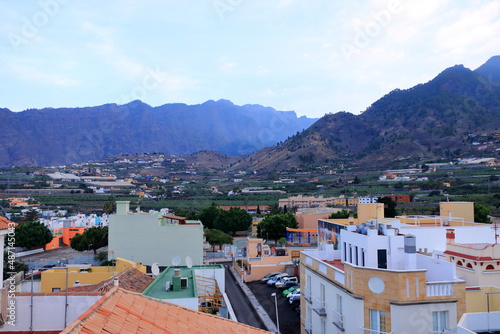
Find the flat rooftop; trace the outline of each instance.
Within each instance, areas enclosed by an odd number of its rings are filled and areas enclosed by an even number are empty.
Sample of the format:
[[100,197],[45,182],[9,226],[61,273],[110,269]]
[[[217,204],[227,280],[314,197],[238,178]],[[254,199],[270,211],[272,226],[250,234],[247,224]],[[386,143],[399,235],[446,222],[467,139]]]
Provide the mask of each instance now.
[[[195,274],[195,270],[200,269],[223,269],[223,265],[204,265],[202,266],[194,266],[190,268],[183,266],[169,267],[159,274],[157,278],[143,291],[143,295],[163,300],[166,299],[193,298],[198,298]],[[180,274],[181,278],[187,278],[188,283],[186,288],[179,291],[173,291],[173,289],[166,291],[166,283],[169,282],[173,285],[174,269],[180,269]]]

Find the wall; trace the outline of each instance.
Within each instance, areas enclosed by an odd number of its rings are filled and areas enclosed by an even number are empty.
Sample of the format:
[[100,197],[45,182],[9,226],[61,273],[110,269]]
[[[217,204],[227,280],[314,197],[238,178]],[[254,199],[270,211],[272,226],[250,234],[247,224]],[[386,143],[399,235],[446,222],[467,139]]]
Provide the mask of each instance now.
[[417,258],[417,268],[421,269],[423,268],[428,269],[426,275],[427,281],[451,281],[456,279],[456,275],[455,264],[442,260],[441,260],[424,255],[416,254]]
[[466,291],[465,295],[466,299],[466,313],[479,312],[487,312],[488,308],[488,303],[487,292],[496,292],[489,295],[489,302],[490,312],[500,312],[500,287],[490,286],[483,286],[478,290],[470,290]]
[[[437,227],[424,227],[402,226],[399,229],[400,233],[405,234],[412,234],[416,236],[416,246],[417,250],[427,248],[429,252],[436,250],[444,252],[446,249],[446,230],[449,226]],[[455,243],[494,243],[494,236],[492,232],[491,227],[488,223],[484,225],[466,226],[454,226],[455,234]]]
[[161,214],[143,214],[123,215],[115,214],[110,216],[109,221],[109,242],[108,249],[116,257],[120,257],[144,264],[149,265],[153,263],[159,263],[160,266],[171,266],[173,258],[179,256],[181,260],[180,265],[187,265],[185,261],[186,256],[190,256],[194,265],[202,264],[203,252],[203,227],[201,224],[191,225],[165,224]]
[[[55,287],[63,291],[68,287],[72,287],[78,279],[79,284],[96,284],[108,279],[117,273],[117,272],[115,267],[91,267],[87,266],[82,268],[90,268],[91,272],[86,273],[81,271],[80,273],[80,267],[59,267],[62,269],[53,268],[42,272],[41,279],[41,292],[52,292]],[[66,284],[66,268],[68,271],[68,281]]]
[[465,222],[474,222],[474,202],[440,202],[440,216],[448,217],[451,214],[452,217],[459,217],[463,218]]
[[489,332],[489,329],[500,329],[500,312],[489,313],[476,313],[468,314],[464,315],[458,325],[457,334],[466,334],[480,332]]
[[195,268],[194,272],[196,276],[200,276],[210,278],[214,278],[217,282],[219,289],[221,293],[225,293],[225,270],[222,268],[218,269],[210,268],[203,269]]
[[426,333],[431,333],[433,326],[432,312],[439,311],[448,311],[448,324],[449,328],[455,328],[457,323],[457,312],[455,303],[424,303],[420,304],[398,305],[391,305],[392,331],[394,333],[403,334]]
[[[33,331],[41,331],[60,330],[64,329],[65,319],[64,320],[66,299],[64,292],[52,295],[39,294],[35,294],[33,298],[33,308],[30,307],[31,303],[31,298],[30,294],[23,293],[16,296],[15,327],[11,325],[7,324],[0,328],[0,332],[6,332],[29,331],[31,322],[31,308],[33,311]],[[70,324],[97,302],[102,296],[96,293],[94,294],[77,295],[71,294],[68,297],[68,303],[66,325]]]
[[358,219],[359,223],[363,223],[369,220],[380,218],[384,218],[384,204],[382,203],[367,203],[365,204],[358,204],[357,207]]

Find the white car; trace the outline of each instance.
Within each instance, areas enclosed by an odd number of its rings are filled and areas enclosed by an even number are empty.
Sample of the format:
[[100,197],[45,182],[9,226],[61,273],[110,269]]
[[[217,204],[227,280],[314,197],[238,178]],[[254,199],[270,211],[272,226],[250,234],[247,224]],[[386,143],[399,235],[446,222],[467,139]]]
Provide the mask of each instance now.
[[274,286],[280,279],[284,277],[288,277],[289,275],[287,273],[283,273],[278,275],[277,275],[268,280],[267,283],[268,286]]
[[291,304],[295,301],[300,299],[300,288],[298,288],[288,295],[287,298],[289,299],[289,303]]

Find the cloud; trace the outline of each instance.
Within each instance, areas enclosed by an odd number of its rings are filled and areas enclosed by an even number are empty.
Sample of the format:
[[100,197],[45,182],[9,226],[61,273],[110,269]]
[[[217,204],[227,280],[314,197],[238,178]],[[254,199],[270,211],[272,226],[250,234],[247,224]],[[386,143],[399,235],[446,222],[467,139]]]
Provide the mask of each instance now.
[[74,86],[80,84],[80,81],[68,77],[64,75],[52,73],[47,73],[43,72],[37,68],[32,66],[23,65],[17,64],[12,64],[9,68],[11,72],[20,80],[46,86],[47,85],[57,86],[62,87]]

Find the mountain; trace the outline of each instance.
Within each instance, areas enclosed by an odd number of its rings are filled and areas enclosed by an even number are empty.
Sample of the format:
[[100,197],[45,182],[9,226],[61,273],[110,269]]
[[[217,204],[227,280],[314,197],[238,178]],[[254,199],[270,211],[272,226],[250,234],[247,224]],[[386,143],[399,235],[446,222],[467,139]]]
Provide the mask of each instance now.
[[246,155],[286,139],[290,135],[307,128],[318,119],[297,116],[294,111],[278,111],[272,108],[258,105],[248,105],[238,106],[227,100],[209,101],[198,105],[166,104],[156,108],[137,100],[124,105],[108,104],[94,107],[76,108],[59,108],[31,109],[20,112],[13,112],[7,109],[0,109],[0,166],[11,166],[58,165],[100,159],[110,156],[129,153],[160,152],[167,154],[184,155],[203,150],[211,150],[233,156]]
[[497,157],[500,150],[500,56],[495,56],[474,71],[458,65],[446,69],[429,82],[404,90],[396,89],[375,102],[360,115],[343,112],[325,115],[305,131],[290,138],[276,146],[265,148],[242,160],[233,168],[270,171],[317,167],[339,167],[340,163],[367,167],[396,165],[400,161],[417,163],[427,160],[448,159],[486,154]]

